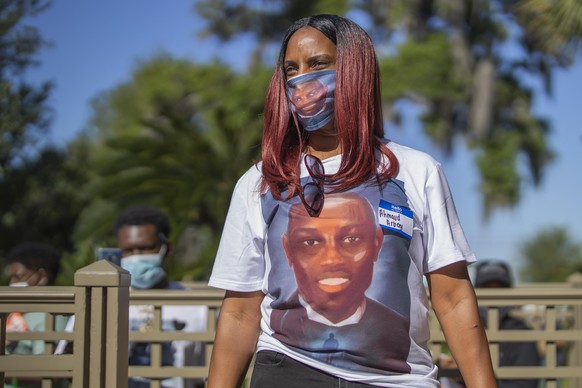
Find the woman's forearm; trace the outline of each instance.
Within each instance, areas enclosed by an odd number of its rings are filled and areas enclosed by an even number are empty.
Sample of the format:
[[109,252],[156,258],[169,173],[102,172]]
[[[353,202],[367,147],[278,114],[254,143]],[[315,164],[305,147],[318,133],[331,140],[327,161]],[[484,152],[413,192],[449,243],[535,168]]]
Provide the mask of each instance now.
[[439,320],[445,336],[447,343],[463,377],[463,381],[467,387],[481,387],[485,388],[496,387],[496,384],[491,363],[488,342],[483,328],[476,312],[473,312],[473,306],[474,302],[469,299],[461,301],[451,310],[446,313],[440,315]]
[[470,388],[491,388],[496,387],[496,382],[492,367],[487,338],[479,316],[477,300],[467,272],[465,262],[459,262],[443,268],[434,272],[429,275],[429,281],[432,304],[446,339],[447,343],[463,377],[466,386]]
[[216,335],[210,362],[208,388],[237,388],[241,386],[256,348],[257,341],[260,331],[260,304],[264,296],[261,292],[251,293],[237,293],[227,292],[219,316]]

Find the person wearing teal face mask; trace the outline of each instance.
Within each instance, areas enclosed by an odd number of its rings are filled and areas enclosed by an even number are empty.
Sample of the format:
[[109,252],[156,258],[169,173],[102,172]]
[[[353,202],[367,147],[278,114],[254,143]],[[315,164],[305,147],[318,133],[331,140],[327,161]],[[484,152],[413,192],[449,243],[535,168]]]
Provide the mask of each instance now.
[[131,273],[131,287],[138,289],[148,289],[183,288],[177,283],[169,280],[163,267],[164,261],[170,250],[168,235],[170,231],[168,217],[158,209],[145,206],[138,206],[127,209],[118,216],[114,224],[114,231],[116,235],[118,247],[122,254],[121,267]]
[[[121,251],[121,267],[131,273],[131,289],[171,289],[175,290],[186,289],[181,284],[168,278],[164,267],[165,261],[173,249],[169,241],[170,225],[168,217],[158,208],[147,206],[134,206],[126,209],[119,214],[113,224],[113,230],[117,239],[117,246]],[[175,306],[163,306],[162,311],[162,330],[167,331],[183,330],[188,331],[204,331],[208,309],[204,306],[179,306],[181,312],[177,315]],[[178,343],[162,342],[162,365],[183,366],[183,359],[188,359],[199,365],[204,358],[203,346],[196,343]],[[142,331],[149,330],[153,317],[153,307],[131,305],[129,313],[129,331]],[[130,343],[129,354],[129,365],[149,365],[151,343]],[[203,381],[196,379],[184,379],[176,377],[161,381],[163,387],[203,387]],[[151,380],[145,378],[133,377],[128,380],[128,388],[143,388],[150,387]],[[186,352],[191,355],[186,357]],[[182,357],[177,356],[181,353]]]

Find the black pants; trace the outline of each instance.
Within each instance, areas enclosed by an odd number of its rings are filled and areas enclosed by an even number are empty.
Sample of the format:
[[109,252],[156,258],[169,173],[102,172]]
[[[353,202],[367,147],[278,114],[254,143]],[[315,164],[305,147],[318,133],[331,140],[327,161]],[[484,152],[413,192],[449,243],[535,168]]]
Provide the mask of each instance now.
[[272,351],[261,351],[257,354],[251,380],[250,388],[271,388],[275,387],[280,388],[355,388],[374,387],[371,385],[347,381],[318,370],[303,364],[283,354]]

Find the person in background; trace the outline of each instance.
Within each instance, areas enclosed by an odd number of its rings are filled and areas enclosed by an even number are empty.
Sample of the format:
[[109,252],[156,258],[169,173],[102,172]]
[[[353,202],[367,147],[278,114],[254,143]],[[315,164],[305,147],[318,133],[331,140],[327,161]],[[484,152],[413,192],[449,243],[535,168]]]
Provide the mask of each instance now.
[[16,246],[9,251],[6,262],[5,274],[11,287],[20,287],[37,286],[54,285],[55,281],[60,269],[60,255],[54,248],[47,244],[35,242],[25,242]]
[[[495,380],[486,336],[480,320],[475,295],[466,266],[476,260],[463,233],[442,166],[429,155],[386,139],[383,125],[379,67],[370,36],[353,21],[339,16],[322,14],[299,19],[286,30],[266,96],[263,123],[262,161],[249,168],[236,184],[209,282],[210,286],[225,289],[210,363],[209,388],[240,388],[254,354],[256,354],[250,388],[389,387],[438,388],[437,369],[429,349],[429,302],[423,280],[428,280],[432,304],[465,380],[472,387],[495,387]],[[367,311],[378,307],[372,300],[404,317],[395,329],[387,318],[369,330]],[[337,205],[356,193],[372,211],[364,218],[355,202],[338,212]],[[393,360],[377,362],[377,355],[366,346],[375,340]],[[300,317],[304,310],[320,321],[317,327],[304,321],[284,317]],[[304,258],[318,259],[320,266],[299,263],[298,251],[309,252]],[[345,266],[364,267],[365,281]],[[341,303],[359,294],[365,288],[365,297],[358,303]],[[347,330],[355,335],[355,340],[337,335]],[[387,350],[386,337],[392,335],[389,342],[400,349]],[[281,238],[292,228],[291,242]],[[346,290],[357,285],[362,289],[350,294]],[[362,221],[356,228],[351,227],[348,220]],[[365,341],[358,342],[359,335],[366,335]],[[371,271],[371,260],[379,250]],[[324,225],[338,216],[336,223]]]
[[[36,242],[24,242],[12,248],[9,252],[6,259],[5,275],[8,279],[9,287],[15,287],[49,286],[54,285],[60,269],[60,255],[53,247],[47,244]],[[7,319],[7,332],[44,332],[47,314],[40,312],[30,312],[26,313],[12,312]],[[39,340],[21,340],[7,343],[6,354],[23,355],[42,354],[45,350],[45,341]],[[5,387],[35,388],[41,386],[41,381],[37,378],[14,377],[6,379]],[[64,330],[68,317],[61,315],[56,315],[54,324],[57,331]],[[62,381],[55,383],[59,386],[66,383]]]
[[[484,260],[477,262],[475,270],[475,279],[474,284],[476,288],[509,288],[513,287],[513,278],[510,266],[505,262],[498,260]],[[541,359],[536,342],[499,342],[499,348],[500,358],[499,362],[500,366],[536,366],[541,365]],[[504,306],[499,308],[499,317],[498,330],[530,330],[531,328],[524,320],[512,314],[513,310],[512,306]],[[498,379],[498,388],[536,388],[541,380],[538,379]],[[487,327],[487,308],[480,308],[481,318]]]
[[[185,289],[181,284],[169,279],[164,268],[166,258],[171,252],[171,245],[169,241],[170,227],[168,217],[160,210],[154,207],[140,205],[127,208],[116,217],[113,228],[117,241],[117,246],[121,251],[121,267],[131,273],[131,289],[169,289],[176,290]],[[207,310],[206,306],[163,306],[162,311],[162,331],[206,331]],[[183,341],[175,341],[171,343],[165,341],[162,346],[162,365],[186,366],[200,364],[204,357],[202,344]],[[154,314],[153,306],[130,305],[129,318],[130,331],[146,332],[150,330]],[[150,343],[136,342],[129,345],[129,365],[150,365]],[[184,379],[175,377],[161,381],[163,387],[202,387],[205,382],[195,379]],[[130,377],[128,388],[150,388],[150,380],[139,377]]]

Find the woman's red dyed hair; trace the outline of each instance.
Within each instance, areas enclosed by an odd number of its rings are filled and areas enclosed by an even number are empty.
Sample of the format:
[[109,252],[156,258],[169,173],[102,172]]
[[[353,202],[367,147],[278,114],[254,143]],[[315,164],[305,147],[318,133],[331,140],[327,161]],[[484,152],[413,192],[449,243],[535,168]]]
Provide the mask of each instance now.
[[[306,145],[307,133],[296,126],[289,109],[286,91],[286,80],[283,67],[284,59],[289,39],[298,29],[309,26],[320,31],[334,43],[337,49],[336,66],[335,123],[342,152],[342,161],[337,173],[329,176],[335,191],[342,191],[367,181],[376,174],[383,181],[397,174],[399,165],[396,156],[380,141],[384,136],[380,88],[380,74],[373,44],[367,33],[353,21],[334,15],[323,14],[300,19],[287,29],[280,51],[278,62],[268,88],[266,96],[262,145],[262,189],[270,189],[275,198],[282,199],[281,191],[288,190],[285,200],[295,195],[299,184],[299,164],[302,151]],[[386,156],[389,163],[383,163],[381,158],[376,158],[376,150]]]

